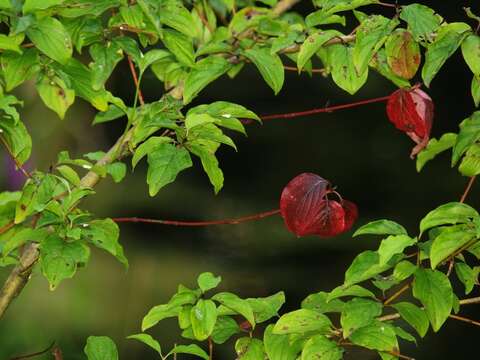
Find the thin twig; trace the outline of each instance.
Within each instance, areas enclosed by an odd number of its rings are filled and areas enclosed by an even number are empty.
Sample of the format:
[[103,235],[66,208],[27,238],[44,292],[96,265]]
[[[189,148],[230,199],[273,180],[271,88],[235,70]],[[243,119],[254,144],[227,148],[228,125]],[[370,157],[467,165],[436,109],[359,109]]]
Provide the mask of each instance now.
[[118,223],[124,222],[139,223],[146,223],[166,225],[181,226],[189,226],[193,227],[200,226],[223,225],[228,224],[232,225],[261,219],[278,214],[281,211],[278,209],[260,213],[246,216],[238,218],[224,219],[220,220],[200,221],[184,221],[166,220],[154,219],[135,217],[125,217],[113,218],[112,220]]
[[450,317],[450,318],[464,322],[478,326],[480,326],[480,322],[478,321],[473,320],[465,317],[452,314],[448,316]]
[[410,283],[409,283],[405,285],[391,296],[384,301],[384,305],[387,305],[391,303],[391,302],[397,298],[407,290],[410,288]]
[[[315,73],[325,74],[328,71],[325,69],[318,69],[314,68],[309,70],[310,72]],[[284,69],[288,71],[292,71],[297,72],[299,71],[297,67],[289,66],[283,66]],[[307,71],[304,67],[301,71],[303,72],[307,72]]]
[[476,178],[476,176],[472,176],[469,180],[469,181],[465,190],[461,197],[460,202],[461,203],[463,203],[468,195]]
[[390,96],[381,97],[370,99],[364,100],[356,102],[328,107],[318,108],[305,111],[298,112],[284,113],[278,114],[266,115],[259,117],[263,120],[283,119],[292,118],[311,115],[321,113],[327,113],[343,109],[352,108],[368,104],[380,102],[384,102],[388,100]]
[[209,360],[213,360],[213,342],[211,337],[208,337],[209,356]]
[[140,84],[138,78],[132,59],[130,55],[128,55],[127,58],[129,65],[130,71],[132,75],[133,80],[135,85],[136,90],[138,93],[138,97],[139,101],[142,106],[145,104],[144,98],[142,92],[140,88]]
[[10,156],[14,162],[16,166],[22,173],[26,178],[30,178],[32,177],[30,173],[24,168],[11,149],[9,145],[3,137],[4,136],[0,136],[0,140],[3,145]]
[[8,223],[0,228],[0,235],[4,233],[10,229],[14,226],[15,226],[15,225],[14,221],[12,221]]
[[52,349],[55,344],[55,341],[54,340],[46,349],[33,353],[16,357],[9,359],[12,360],[17,360],[26,359],[34,357],[45,354],[46,353]]

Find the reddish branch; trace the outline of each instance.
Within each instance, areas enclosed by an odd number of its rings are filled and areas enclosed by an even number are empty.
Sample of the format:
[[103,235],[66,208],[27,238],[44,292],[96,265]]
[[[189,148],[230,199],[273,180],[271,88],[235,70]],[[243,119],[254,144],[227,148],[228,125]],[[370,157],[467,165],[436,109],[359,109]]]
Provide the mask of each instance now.
[[112,220],[118,223],[124,222],[137,223],[147,223],[167,225],[180,226],[186,226],[195,227],[204,226],[219,225],[230,224],[228,225],[239,224],[245,222],[259,220],[271,216],[278,214],[281,211],[278,209],[260,213],[246,216],[238,218],[234,218],[218,220],[202,221],[184,221],[166,220],[154,219],[135,217],[127,217],[113,218]]
[[136,72],[135,67],[132,60],[130,56],[127,57],[127,58],[130,70],[135,86],[136,90],[138,93],[138,97],[139,101],[142,106],[145,104],[144,98],[140,88],[140,85],[138,77]]
[[319,108],[298,112],[285,113],[268,115],[263,116],[259,117],[263,120],[284,119],[306,116],[314,114],[323,113],[329,113],[338,110],[346,109],[361,106],[368,104],[387,101],[389,98],[389,96],[385,96],[383,97],[375,98],[341,105],[337,105],[328,107]]

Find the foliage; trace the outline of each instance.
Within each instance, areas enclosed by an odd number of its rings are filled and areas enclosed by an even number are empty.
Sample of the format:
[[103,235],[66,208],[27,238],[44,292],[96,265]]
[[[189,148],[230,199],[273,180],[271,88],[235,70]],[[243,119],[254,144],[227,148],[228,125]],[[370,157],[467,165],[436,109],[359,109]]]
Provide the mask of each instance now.
[[[21,191],[0,193],[0,266],[13,266],[13,280],[5,284],[0,315],[24,285],[32,269],[23,262],[29,248],[39,252],[34,258],[53,291],[62,281],[73,277],[78,269],[88,263],[91,245],[105,250],[127,267],[129,263],[119,242],[119,226],[111,219],[100,219],[80,208],[81,201],[95,194],[94,187],[100,179],[109,176],[117,183],[127,174],[126,158],[132,156],[132,169],[146,157],[148,193],[154,197],[198,159],[217,194],[225,181],[216,154],[222,144],[237,150],[233,137],[235,133],[245,134],[244,122],[261,119],[252,111],[236,103],[221,101],[191,106],[192,101],[215,80],[224,76],[234,79],[245,66],[255,66],[266,84],[278,95],[285,83],[285,63],[294,61],[299,71],[312,72],[312,65],[322,63],[322,74],[353,96],[367,81],[372,69],[401,88],[389,97],[387,106],[388,118],[417,144],[413,150],[419,171],[438,154],[452,148],[451,162],[466,177],[480,175],[480,111],[476,111],[461,123],[458,134],[446,133],[439,139],[430,139],[433,116],[433,99],[417,85],[409,84],[417,77],[428,88],[447,60],[459,49],[472,73],[471,93],[476,107],[480,101],[480,38],[467,22],[449,23],[432,9],[420,4],[393,7],[392,17],[362,12],[383,4],[375,0],[313,0],[315,10],[305,16],[290,10],[297,0],[263,0],[260,5],[249,1],[214,0],[190,1],[168,0],[48,0],[0,0],[0,18],[6,33],[0,34],[1,66],[0,103],[0,141],[27,179]],[[378,220],[362,226],[353,235],[381,236],[377,250],[367,250],[357,255],[345,272],[344,282],[329,292],[319,292],[309,295],[297,310],[279,315],[285,298],[282,292],[263,298],[243,299],[231,292],[222,292],[207,296],[222,280],[210,273],[200,274],[195,290],[182,285],[167,303],[153,307],[142,321],[142,332],[129,337],[149,346],[163,359],[186,353],[208,360],[212,356],[196,343],[179,345],[167,352],[145,331],[167,318],[177,317],[182,339],[220,345],[235,336],[235,351],[239,359],[341,359],[347,346],[356,346],[377,352],[384,359],[399,359],[401,341],[417,341],[412,332],[424,337],[430,326],[435,333],[464,303],[453,290],[451,275],[453,268],[467,295],[478,283],[480,248],[480,214],[462,200],[438,206],[420,221],[418,234],[408,234],[403,226],[389,220]],[[32,154],[32,139],[18,112],[23,103],[11,91],[32,81],[43,104],[64,120],[72,104],[80,98],[98,111],[92,124],[126,120],[124,133],[108,152],[89,152],[76,158],[62,150],[50,171],[27,171],[23,166]],[[341,198],[324,178],[307,172],[293,179],[281,195],[280,210],[288,229],[298,235],[333,236],[349,230],[358,216],[356,205]],[[130,63],[135,83],[135,101],[130,105],[108,91],[108,80],[124,58]],[[84,350],[89,359],[118,359],[115,343],[107,337],[90,337]],[[141,91],[142,76],[151,71],[165,90],[156,100],[146,104]],[[398,301],[397,296],[410,289],[413,299]],[[394,321],[401,318],[411,327],[402,328]],[[467,17],[479,20],[468,8]],[[356,20],[350,32],[347,21]]]

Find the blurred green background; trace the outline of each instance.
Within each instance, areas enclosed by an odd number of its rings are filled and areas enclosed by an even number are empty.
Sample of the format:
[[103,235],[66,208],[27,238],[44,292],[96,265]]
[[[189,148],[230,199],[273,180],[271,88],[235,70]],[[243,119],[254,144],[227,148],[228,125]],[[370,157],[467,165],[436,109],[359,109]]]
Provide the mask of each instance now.
[[[61,347],[65,359],[84,359],[83,348],[87,335],[108,335],[118,343],[121,359],[155,359],[154,352],[134,341],[124,339],[127,335],[139,332],[141,319],[152,306],[168,301],[179,282],[192,287],[199,272],[210,271],[222,276],[221,290],[233,291],[244,297],[265,296],[284,289],[288,298],[283,312],[296,308],[308,294],[322,290],[328,291],[343,282],[343,273],[358,252],[378,247],[378,239],[365,237],[351,239],[351,233],[329,240],[313,237],[297,238],[286,230],[279,216],[251,223],[200,228],[184,228],[142,224],[121,224],[121,240],[131,265],[127,273],[114,258],[100,251],[93,250],[90,263],[73,278],[62,283],[56,291],[50,293],[45,279],[36,271],[27,287],[9,309],[0,323],[0,360],[37,351],[54,341]],[[409,154],[414,143],[387,121],[383,102],[354,109],[289,120],[274,120],[248,126],[248,139],[234,135],[240,152],[222,149],[219,158],[226,179],[224,189],[216,197],[198,163],[152,199],[147,195],[145,163],[118,185],[106,179],[96,188],[97,194],[82,205],[100,217],[141,216],[164,219],[203,220],[236,217],[277,208],[281,190],[291,178],[303,172],[314,172],[330,180],[344,196],[358,205],[361,216],[354,228],[374,219],[387,218],[403,224],[415,235],[418,222],[428,211],[443,203],[458,200],[468,180],[449,166],[449,155],[444,154],[428,164],[419,175]],[[296,111],[388,95],[395,87],[371,71],[368,83],[354,98],[342,92],[327,78],[287,73],[284,89],[276,98],[251,65],[234,81],[224,78],[209,86],[195,104],[221,100],[237,102],[260,114]],[[32,82],[17,91],[26,102],[21,115],[33,135],[34,146],[32,166],[44,170],[54,163],[59,150],[69,150],[73,157],[87,152],[108,149],[121,132],[124,125],[121,121],[93,127],[91,122],[95,113],[78,98],[62,122],[39,101]],[[469,92],[471,77],[459,53],[451,58],[427,91],[435,101],[436,109],[432,136],[437,137],[447,131],[457,131],[459,122],[475,110]],[[419,359],[471,359],[480,332],[478,327],[449,320],[438,334],[429,333],[418,345],[403,344],[401,352]],[[432,6],[450,22],[466,20],[461,6],[471,6],[478,11],[478,1],[432,2],[423,2]],[[132,98],[132,82],[126,63],[122,63],[109,84],[109,89],[129,103]],[[165,320],[151,332],[167,350],[175,341],[181,342],[175,321]],[[149,72],[142,85],[146,100],[153,101],[162,95],[161,86]],[[8,175],[8,159],[4,155],[0,181],[3,189],[14,189],[16,185]],[[233,342],[215,349],[215,359],[234,359]],[[372,352],[348,352],[346,359],[373,359],[378,357]],[[476,185],[466,202],[479,209],[480,183]],[[475,305],[461,310],[461,314],[480,320],[480,309]],[[6,277],[9,269],[1,269],[0,281]],[[479,296],[477,289],[471,296]]]

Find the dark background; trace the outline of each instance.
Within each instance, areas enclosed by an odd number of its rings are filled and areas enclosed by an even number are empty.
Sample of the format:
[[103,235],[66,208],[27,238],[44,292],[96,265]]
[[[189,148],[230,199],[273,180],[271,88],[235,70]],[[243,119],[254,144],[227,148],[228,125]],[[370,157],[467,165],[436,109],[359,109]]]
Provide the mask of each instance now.
[[[100,251],[93,250],[90,265],[78,271],[74,279],[63,282],[55,292],[50,292],[45,279],[36,271],[27,287],[10,308],[0,323],[0,360],[37,351],[56,341],[63,350],[65,359],[83,359],[83,346],[88,335],[108,335],[117,342],[121,359],[155,359],[151,349],[124,337],[140,331],[141,319],[152,306],[168,301],[180,282],[193,287],[199,272],[210,271],[222,276],[221,290],[235,292],[244,297],[265,296],[284,289],[288,298],[282,312],[295,309],[308,294],[323,290],[328,291],[342,283],[344,271],[358,252],[378,248],[378,239],[365,237],[351,238],[352,232],[329,240],[314,237],[298,238],[286,231],[280,216],[250,223],[202,228],[182,228],[141,224],[121,224],[121,240],[131,267],[127,273],[116,260]],[[224,189],[216,197],[198,162],[153,198],[149,198],[145,181],[145,163],[118,185],[106,179],[96,188],[97,194],[84,203],[84,207],[101,217],[142,216],[165,219],[202,220],[236,217],[277,208],[281,190],[290,179],[303,172],[315,172],[338,186],[341,195],[359,205],[360,217],[354,228],[376,219],[387,218],[403,224],[411,234],[416,234],[419,220],[429,211],[442,203],[458,200],[468,181],[449,165],[449,154],[443,154],[418,173],[409,155],[414,143],[387,120],[384,102],[358,108],[288,120],[274,120],[248,126],[248,138],[234,135],[238,153],[223,146],[218,156],[226,178]],[[368,84],[352,97],[338,89],[330,79],[287,72],[284,88],[276,98],[252,66],[247,66],[234,82],[225,77],[207,88],[194,104],[223,100],[239,103],[260,114],[298,111],[389,95],[396,87],[370,70]],[[26,102],[21,115],[34,137],[33,166],[44,170],[55,161],[57,152],[68,149],[74,157],[90,151],[107,150],[123,130],[124,123],[117,122],[91,127],[94,112],[78,98],[63,122],[40,103],[32,82],[17,91]],[[432,136],[437,137],[448,131],[457,131],[459,122],[474,111],[470,90],[471,74],[458,51],[436,77],[427,91],[435,103],[435,116]],[[449,320],[437,335],[430,331],[417,347],[402,343],[401,352],[419,359],[474,359],[480,332],[478,327]],[[423,2],[436,9],[448,22],[467,21],[462,6],[471,6],[478,12],[480,8],[471,1]],[[132,82],[126,63],[122,63],[109,84],[110,91],[128,101],[132,98]],[[165,320],[151,330],[164,349],[169,349],[175,341],[180,341],[175,320]],[[142,85],[147,101],[154,101],[162,95],[161,84],[148,72]],[[216,359],[234,359],[233,342],[215,349]],[[5,156],[1,180],[5,189],[15,189]],[[480,311],[477,304],[461,309],[461,315],[480,320]],[[379,356],[372,352],[351,353],[351,359],[373,359]],[[467,203],[479,208],[478,185],[470,194]],[[6,277],[9,269],[1,269],[0,278]],[[477,288],[471,295],[479,296]]]

